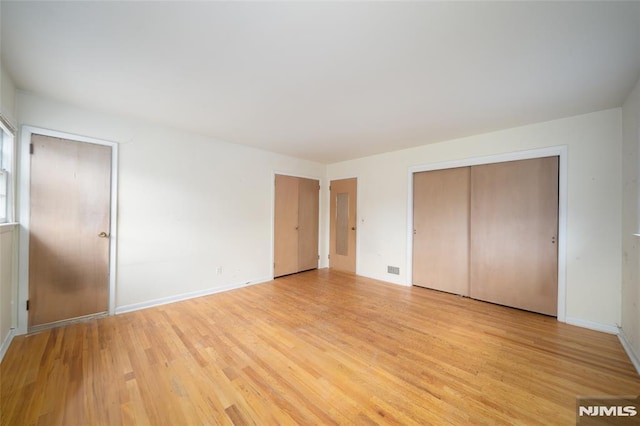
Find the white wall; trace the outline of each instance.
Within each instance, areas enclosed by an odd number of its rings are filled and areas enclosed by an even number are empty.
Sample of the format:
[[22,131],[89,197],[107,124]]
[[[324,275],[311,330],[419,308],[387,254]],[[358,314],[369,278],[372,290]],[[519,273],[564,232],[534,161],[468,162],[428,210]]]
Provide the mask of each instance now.
[[12,125],[16,125],[15,110],[15,96],[16,90],[13,81],[8,73],[3,68],[0,63],[0,112],[10,121]]
[[[17,92],[18,115],[21,123],[118,142],[120,146],[120,168],[117,305],[122,310],[138,307],[157,300],[208,291],[270,278],[272,257],[272,175],[274,171],[319,178],[359,177],[359,197],[358,274],[406,285],[407,243],[407,203],[408,171],[409,167],[566,144],[568,150],[567,321],[589,326],[611,328],[620,323],[621,275],[622,161],[621,108],[614,109],[471,137],[325,166],[149,124],[63,105],[36,95]],[[324,185],[321,206],[321,257],[326,264],[328,194]],[[401,276],[386,274],[387,265],[400,266]],[[221,276],[214,273],[217,266],[224,268]]]
[[623,168],[623,201],[622,215],[623,219],[622,238],[623,255],[622,262],[622,330],[623,339],[632,353],[631,358],[636,362],[636,367],[640,372],[640,253],[640,238],[632,234],[640,232],[639,212],[640,188],[638,181],[640,170],[639,164],[640,158],[640,80],[628,97],[622,108],[623,116]]
[[[618,108],[599,112],[449,141],[441,143],[329,165],[327,171],[328,180],[348,176],[358,176],[358,274],[401,284],[407,284],[407,217],[408,171],[410,167],[561,145],[568,146],[567,279],[566,310],[567,322],[610,330],[620,323],[621,271],[621,110]],[[399,266],[401,271],[399,276],[386,273],[387,265]]]
[[[17,100],[20,123],[119,143],[119,172],[116,303],[118,312],[185,295],[195,295],[246,283],[266,280],[272,278],[273,171],[323,179],[325,174],[324,165],[228,143],[151,124],[72,107],[28,93],[18,92]],[[326,214],[322,214],[321,233],[325,233]],[[222,274],[216,274],[217,267],[222,267]],[[320,253],[327,253],[324,243]],[[322,213],[328,209],[322,204]]]

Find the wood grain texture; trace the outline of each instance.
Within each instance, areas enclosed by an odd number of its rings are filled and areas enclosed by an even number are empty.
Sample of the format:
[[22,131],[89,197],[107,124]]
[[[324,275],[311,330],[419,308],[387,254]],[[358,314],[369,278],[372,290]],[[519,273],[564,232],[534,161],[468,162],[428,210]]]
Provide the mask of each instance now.
[[[330,268],[337,270],[354,273],[356,272],[357,208],[357,178],[344,179],[331,181],[330,186],[330,248],[329,253],[330,257],[329,262]],[[337,200],[338,194],[348,194],[348,207],[347,230],[348,234],[346,248],[346,255],[340,254],[344,250],[338,251],[337,248]]]
[[471,297],[483,300],[555,316],[557,312],[558,285],[557,281],[558,191],[558,156],[475,166],[471,167],[470,285]]
[[318,268],[319,220],[319,180],[283,175],[276,175],[275,179],[274,246],[274,276],[277,277],[311,269]]
[[615,336],[563,324],[553,318],[418,287],[404,287],[324,269],[284,277],[268,283],[14,338],[1,366],[1,424],[93,425],[264,424],[575,424],[576,395],[639,395],[640,379]]
[[470,168],[464,167],[415,173],[413,179],[414,190],[413,217],[414,225],[413,248],[413,284],[434,289],[467,296],[469,295],[469,182]]
[[109,239],[97,237],[101,232],[110,233],[111,147],[38,135],[34,135],[31,141],[34,145],[34,153],[31,158],[29,250],[29,327],[108,311]]
[[281,175],[275,175],[274,240],[274,276],[276,277],[293,273],[298,272],[298,194],[299,178],[291,176]]
[[318,266],[319,242],[319,193],[320,185],[318,180],[303,178],[299,178],[298,199],[298,270],[303,271],[311,269],[316,269]]

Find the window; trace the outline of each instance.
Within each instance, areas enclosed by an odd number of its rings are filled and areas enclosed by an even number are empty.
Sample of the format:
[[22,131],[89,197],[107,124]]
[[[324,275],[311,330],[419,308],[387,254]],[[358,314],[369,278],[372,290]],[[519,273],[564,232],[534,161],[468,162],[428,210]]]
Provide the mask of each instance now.
[[12,175],[14,163],[14,141],[13,132],[7,121],[0,117],[0,223],[5,223],[13,220],[12,179]]

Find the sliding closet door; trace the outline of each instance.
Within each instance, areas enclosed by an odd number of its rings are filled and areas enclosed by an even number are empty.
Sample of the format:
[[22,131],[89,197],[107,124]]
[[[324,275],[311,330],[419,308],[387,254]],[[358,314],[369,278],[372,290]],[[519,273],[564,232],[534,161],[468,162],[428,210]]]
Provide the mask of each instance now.
[[318,249],[319,237],[319,192],[320,186],[318,180],[299,178],[298,197],[298,270],[301,271],[317,268],[319,255]]
[[558,156],[477,166],[471,167],[470,294],[473,298],[555,316],[557,312],[557,241],[558,219]]
[[274,214],[275,218],[274,229],[274,276],[276,277],[293,273],[298,272],[298,193],[299,179],[296,177],[280,175],[276,175],[275,180],[275,210]]
[[413,210],[414,229],[413,244],[413,285],[469,296],[468,262],[469,258],[469,179],[470,171],[468,167],[415,173],[413,179]]

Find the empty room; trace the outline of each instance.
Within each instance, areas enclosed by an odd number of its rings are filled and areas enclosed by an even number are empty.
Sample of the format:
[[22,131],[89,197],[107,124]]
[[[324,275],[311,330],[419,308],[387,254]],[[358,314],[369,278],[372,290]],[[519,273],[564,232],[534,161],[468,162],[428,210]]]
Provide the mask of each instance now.
[[447,424],[638,424],[640,415],[640,2],[460,2],[0,1],[0,425]]

